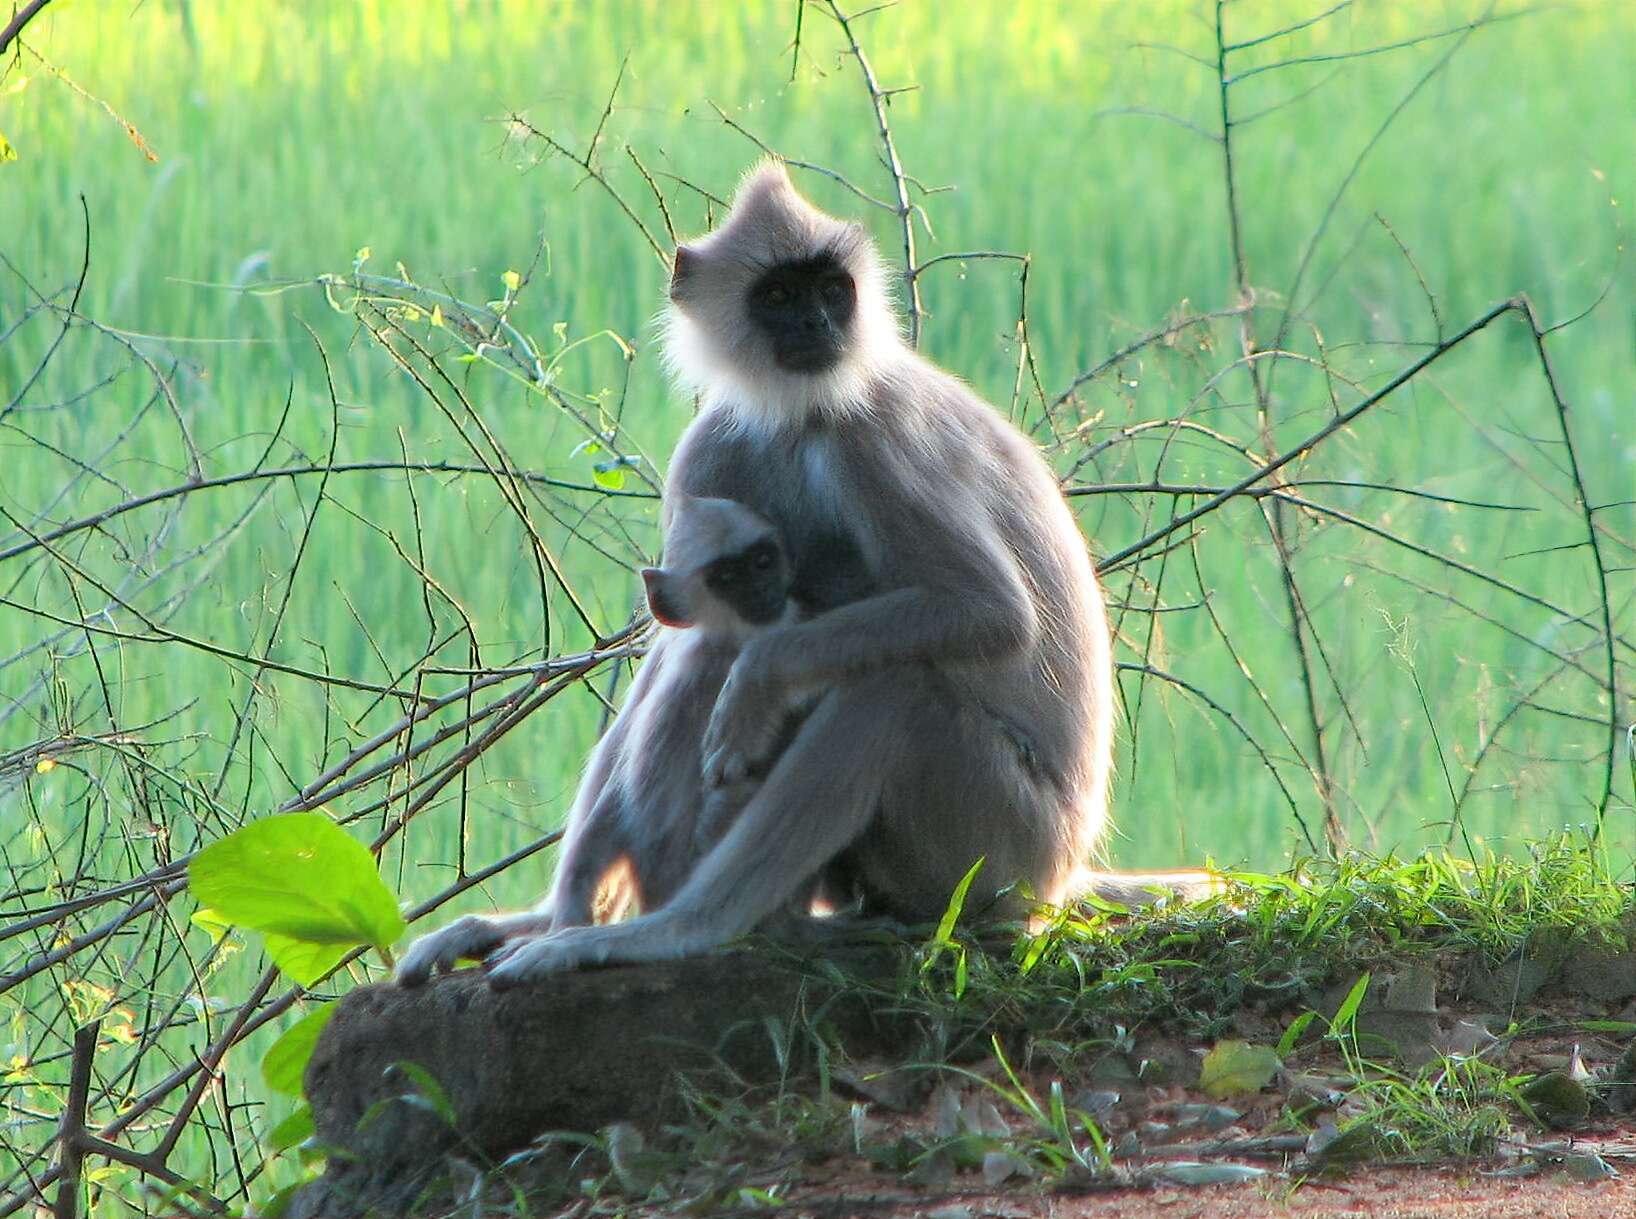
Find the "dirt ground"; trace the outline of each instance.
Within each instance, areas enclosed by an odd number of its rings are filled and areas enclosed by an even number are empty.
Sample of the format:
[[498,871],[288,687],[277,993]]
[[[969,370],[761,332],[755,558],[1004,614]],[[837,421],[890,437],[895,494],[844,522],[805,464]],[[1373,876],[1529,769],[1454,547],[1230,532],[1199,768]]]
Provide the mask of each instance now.
[[1279,1177],[1241,1185],[1096,1191],[1082,1195],[1033,1193],[1025,1189],[915,1194],[896,1183],[882,1182],[878,1191],[858,1181],[843,1189],[798,1190],[776,1213],[788,1219],[839,1219],[846,1216],[868,1216],[880,1219],[1077,1219],[1094,1216],[1116,1216],[1120,1219],[1250,1219],[1267,1215],[1300,1219],[1620,1219],[1636,1215],[1636,1172],[1592,1184],[1576,1183],[1560,1173],[1520,1179],[1494,1176],[1476,1168],[1362,1168],[1335,1179],[1305,1181],[1297,1186]]

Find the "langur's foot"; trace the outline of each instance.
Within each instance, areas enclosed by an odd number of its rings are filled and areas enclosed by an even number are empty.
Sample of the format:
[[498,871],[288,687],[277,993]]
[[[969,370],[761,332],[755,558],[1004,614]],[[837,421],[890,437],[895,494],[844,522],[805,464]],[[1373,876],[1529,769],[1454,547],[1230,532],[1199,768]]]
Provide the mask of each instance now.
[[573,927],[545,935],[512,941],[497,957],[491,957],[487,980],[493,989],[504,990],[534,982],[554,974],[596,965],[661,961],[692,955],[714,947],[719,941],[706,934],[691,932],[677,920],[653,915],[610,926]]
[[495,920],[469,914],[433,933],[420,937],[410,945],[397,967],[395,979],[400,986],[413,987],[421,985],[434,973],[445,973],[453,970],[460,959],[481,960],[504,942],[505,933]]

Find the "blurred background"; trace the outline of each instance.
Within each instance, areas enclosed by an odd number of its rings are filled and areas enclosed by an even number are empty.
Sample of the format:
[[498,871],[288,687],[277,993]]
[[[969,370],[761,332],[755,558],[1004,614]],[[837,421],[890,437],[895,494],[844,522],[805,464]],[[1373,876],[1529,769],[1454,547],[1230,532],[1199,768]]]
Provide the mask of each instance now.
[[[0,879],[14,1092],[4,1138],[20,1166],[40,1147],[70,1018],[113,1005],[139,1051],[237,1006],[260,967],[255,947],[213,944],[169,895],[131,913],[198,846],[305,793],[381,848],[382,872],[407,904],[454,895],[433,917],[533,900],[552,853],[467,881],[560,825],[585,755],[629,679],[629,658],[571,670],[516,730],[471,750],[494,715],[435,736],[497,695],[541,689],[541,664],[619,637],[639,594],[631,569],[657,551],[655,490],[691,404],[668,387],[654,332],[673,238],[705,231],[762,147],[804,163],[796,181],[824,208],[865,220],[901,271],[905,229],[874,114],[884,108],[911,201],[923,348],[1033,433],[1061,474],[1104,572],[1118,638],[1123,700],[1111,864],[1272,869],[1339,844],[1383,852],[1520,850],[1565,827],[1585,827],[1623,868],[1636,841],[1629,755],[1636,436],[1626,218],[1636,164],[1636,9],[1617,3],[1531,8],[1464,3],[901,3],[848,21],[820,3],[114,3],[62,0],[29,25],[0,74],[0,554]],[[261,1082],[234,1078],[187,1154],[228,1179],[234,1105],[263,1121]],[[1301,454],[1256,490],[1172,530],[1174,520],[1291,447]],[[1527,316],[1518,308],[1462,333],[1519,292],[1531,301],[1560,392],[1553,398]],[[140,1095],[159,1062],[145,1053],[108,1104]],[[411,730],[403,717],[433,695],[449,702]],[[469,694],[474,669],[519,671]],[[872,98],[848,33],[886,91]],[[411,759],[346,785],[398,752]]]

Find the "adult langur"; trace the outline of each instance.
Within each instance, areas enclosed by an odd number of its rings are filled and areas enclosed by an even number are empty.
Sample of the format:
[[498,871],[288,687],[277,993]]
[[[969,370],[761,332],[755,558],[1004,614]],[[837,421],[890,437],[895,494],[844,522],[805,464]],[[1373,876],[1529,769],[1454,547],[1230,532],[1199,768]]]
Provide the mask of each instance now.
[[[435,965],[500,949],[489,978],[499,988],[584,964],[669,958],[701,952],[745,932],[798,897],[824,868],[846,876],[862,897],[862,912],[913,923],[936,919],[975,860],[984,859],[964,908],[987,917],[1020,914],[1036,901],[1061,902],[1088,888],[1115,899],[1150,900],[1150,878],[1089,873],[1085,865],[1106,825],[1114,697],[1105,609],[1085,543],[1050,470],[1031,441],[960,381],[907,347],[889,302],[881,258],[863,227],[822,213],[796,193],[782,164],[768,161],[750,172],[720,228],[676,249],[667,319],[667,356],[681,386],[697,394],[702,407],[676,448],[666,486],[666,514],[681,495],[740,501],[774,524],[791,560],[797,589],[861,575],[868,595],[756,634],[740,650],[703,733],[703,774],[710,787],[731,785],[769,765],[753,795],[667,903],[621,924],[589,926],[554,893],[533,914],[464,919],[412,947],[400,977],[415,983]],[[592,756],[575,808],[592,804],[607,781],[607,742]],[[642,713],[640,681],[608,734],[614,747]],[[792,740],[780,739],[792,709],[811,703]],[[661,635],[645,666],[663,665],[674,642]],[[1186,888],[1190,873],[1160,881]]]

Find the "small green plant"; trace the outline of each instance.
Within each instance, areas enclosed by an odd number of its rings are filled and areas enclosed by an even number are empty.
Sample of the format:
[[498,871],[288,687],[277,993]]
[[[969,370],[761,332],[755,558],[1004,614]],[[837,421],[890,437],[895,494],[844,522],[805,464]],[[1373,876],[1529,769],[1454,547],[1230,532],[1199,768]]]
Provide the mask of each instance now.
[[[271,962],[301,987],[310,989],[361,949],[374,948],[390,968],[392,944],[404,934],[407,926],[369,851],[321,812],[278,815],[249,823],[201,850],[188,865],[188,889],[201,907],[192,920],[220,939],[237,927],[260,934]],[[314,1133],[313,1112],[303,1093],[302,1076],[335,1006],[327,1003],[311,1008],[270,1046],[261,1059],[261,1078],[271,1093],[294,1098],[297,1105],[265,1136],[271,1153],[295,1151],[308,1172],[314,1171],[323,1149],[309,1146]],[[419,1086],[413,1096],[439,1099],[443,1094],[420,1067],[401,1064]],[[275,1210],[289,1197],[290,1186],[269,1202]]]

